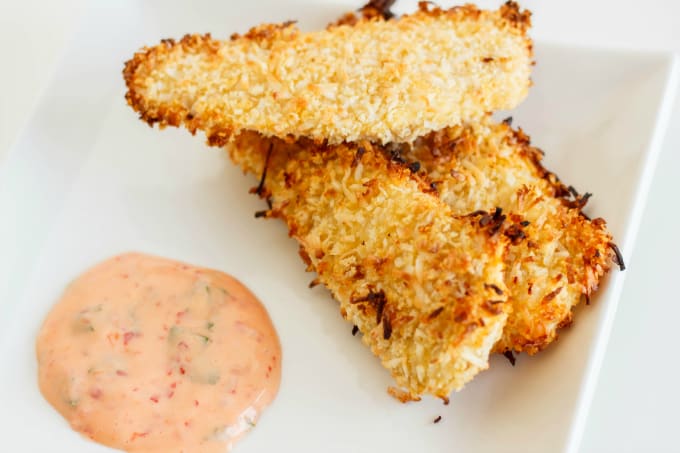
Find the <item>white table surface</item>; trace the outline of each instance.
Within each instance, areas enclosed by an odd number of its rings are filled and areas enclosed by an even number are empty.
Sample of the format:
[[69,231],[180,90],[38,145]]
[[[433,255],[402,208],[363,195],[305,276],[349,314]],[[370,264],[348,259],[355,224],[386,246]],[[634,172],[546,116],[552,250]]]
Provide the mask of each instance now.
[[[676,272],[680,267],[680,210],[677,205],[680,190],[680,97],[675,104],[674,112],[651,190],[636,247],[628,264],[628,273],[581,447],[582,452],[679,452],[678,428],[680,400],[680,361],[676,358],[677,344],[675,320],[680,319],[680,295],[676,289]],[[35,103],[49,80],[58,58],[82,12],[85,0],[36,1],[0,1],[0,163],[27,121]],[[534,12],[534,38],[538,40],[611,48],[664,50],[680,52],[680,0],[631,1],[627,0],[572,0],[568,1],[526,0],[521,4]],[[482,6],[498,5],[500,1],[480,0]]]

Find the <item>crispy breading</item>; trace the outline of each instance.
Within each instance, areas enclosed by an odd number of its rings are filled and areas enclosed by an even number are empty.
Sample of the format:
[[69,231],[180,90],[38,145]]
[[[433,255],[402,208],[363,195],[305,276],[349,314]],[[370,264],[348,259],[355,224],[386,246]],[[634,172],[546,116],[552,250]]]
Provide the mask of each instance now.
[[559,328],[571,323],[573,307],[596,290],[601,279],[616,259],[612,238],[603,219],[590,220],[580,212],[590,194],[581,196],[560,182],[556,175],[548,171],[541,165],[542,151],[530,145],[529,137],[521,130],[513,130],[507,123],[497,123],[487,118],[479,122],[446,129],[418,140],[412,149],[403,146],[401,156],[408,161],[418,161],[422,169],[435,184],[441,197],[457,214],[500,207],[506,212],[519,214],[529,223],[519,235],[527,237],[510,247],[506,260],[506,283],[510,291],[509,299],[513,309],[500,340],[495,347],[496,351],[523,351],[534,354],[556,339]]
[[[458,215],[502,208],[515,224],[505,229],[505,235],[513,239],[505,258],[505,280],[512,309],[501,338],[494,347],[495,352],[513,351],[534,354],[555,340],[559,329],[571,323],[573,307],[596,291],[600,280],[618,258],[604,219],[590,220],[580,212],[590,195],[579,195],[559,181],[556,175],[541,166],[542,152],[531,145],[528,136],[504,123],[496,123],[488,117],[476,123],[446,129],[417,140],[413,146],[392,144],[375,148],[394,161],[389,164],[419,169],[419,175],[434,185],[441,199]],[[251,133],[247,149],[268,147],[272,140]],[[359,145],[345,144],[356,152]],[[529,222],[523,229],[516,225],[521,222]],[[311,145],[297,144],[298,149]]]
[[209,35],[188,35],[177,42],[168,38],[155,47],[141,49],[126,65],[124,71],[128,103],[150,124],[185,126],[192,132],[203,130],[212,145],[223,145],[242,130],[256,131],[266,136],[287,137],[305,137],[329,143],[368,140],[378,143],[412,141],[418,136],[480,116],[485,112],[514,107],[527,96],[532,60],[532,43],[525,33],[530,24],[530,13],[509,2],[496,11],[479,10],[471,4],[443,10],[422,2],[417,13],[386,21],[380,14],[368,14],[350,25],[333,26],[326,30],[303,34],[291,23],[257,26],[243,36],[234,36],[228,41],[215,40]]
[[271,203],[271,209],[257,215],[281,218],[288,226],[290,235],[298,240],[302,257],[339,302],[342,315],[363,333],[363,341],[378,356],[400,386],[408,392],[409,398],[416,399],[422,394],[431,394],[445,399],[454,390],[459,390],[480,371],[487,368],[489,352],[500,336],[507,317],[507,307],[503,277],[503,257],[508,241],[499,231],[499,223],[480,226],[480,216],[453,217],[449,207],[440,200],[423,181],[402,165],[391,162],[369,143],[332,146],[316,145],[309,140],[289,143],[250,132],[242,134],[227,146],[230,157],[246,171],[264,177],[257,192]]

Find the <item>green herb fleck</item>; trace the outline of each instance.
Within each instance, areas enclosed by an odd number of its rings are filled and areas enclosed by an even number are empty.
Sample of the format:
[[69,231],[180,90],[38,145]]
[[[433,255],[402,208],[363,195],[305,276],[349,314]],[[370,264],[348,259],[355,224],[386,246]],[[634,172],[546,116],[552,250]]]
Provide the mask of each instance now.
[[74,408],[78,406],[79,402],[77,399],[70,399],[68,402],[70,407]]
[[220,375],[218,371],[213,369],[213,370],[192,369],[189,373],[189,378],[193,383],[203,384],[214,385],[218,383],[220,379]]
[[177,325],[173,325],[169,330],[168,335],[168,341],[171,342],[175,342],[178,338],[181,333],[182,329],[178,326]]
[[208,322],[207,322],[206,326],[208,330],[212,330],[214,326],[214,322],[210,321]]
[[212,374],[208,376],[207,380],[208,384],[213,385],[217,384],[220,378],[219,374]]
[[73,331],[76,333],[87,333],[94,332],[94,328],[90,320],[82,317],[79,317],[74,320],[73,326]]

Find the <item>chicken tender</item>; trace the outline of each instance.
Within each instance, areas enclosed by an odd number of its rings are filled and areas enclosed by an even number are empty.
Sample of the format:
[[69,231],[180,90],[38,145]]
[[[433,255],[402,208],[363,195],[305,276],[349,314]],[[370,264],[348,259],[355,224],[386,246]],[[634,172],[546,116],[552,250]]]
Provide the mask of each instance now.
[[501,232],[503,216],[486,214],[454,218],[449,207],[440,200],[422,180],[403,165],[389,161],[380,150],[368,143],[332,146],[318,145],[308,140],[290,143],[249,132],[240,135],[226,147],[232,159],[246,171],[263,178],[256,192],[270,202],[271,209],[256,215],[281,218],[287,225],[291,236],[299,240],[301,256],[339,302],[341,315],[363,332],[363,340],[406,392],[405,399],[417,399],[424,393],[446,399],[452,391],[460,389],[480,371],[487,368],[489,352],[500,337],[507,318],[507,294],[503,278],[503,256],[507,248],[507,239]]
[[[417,140],[412,146],[391,144],[384,147],[374,146],[392,165],[409,168],[431,183],[443,201],[458,215],[494,210],[500,207],[514,223],[503,231],[512,241],[504,258],[504,279],[509,291],[508,298],[512,308],[502,336],[493,348],[495,352],[515,351],[535,354],[556,339],[558,330],[572,322],[572,309],[584,298],[589,299],[613,263],[621,261],[603,218],[588,219],[581,211],[590,194],[579,195],[541,165],[542,151],[530,145],[528,136],[504,123],[496,123],[487,117],[479,122],[445,129]],[[273,141],[252,133],[246,148],[267,149]],[[359,145],[347,144],[343,146],[358,152]],[[289,147],[302,149],[313,144],[301,144]],[[398,224],[399,215],[395,210],[393,223]],[[248,170],[257,173],[258,166]]]
[[457,215],[500,206],[505,212],[519,214],[527,223],[522,234],[527,237],[510,247],[506,259],[506,280],[512,309],[502,337],[495,347],[498,352],[512,351],[536,353],[555,340],[559,329],[571,323],[573,308],[584,298],[588,300],[613,262],[623,263],[602,218],[591,220],[580,212],[591,194],[580,195],[559,181],[556,175],[548,171],[541,165],[542,151],[530,145],[529,137],[521,130],[513,130],[507,123],[497,123],[488,117],[481,121],[436,132],[416,141],[413,147],[400,147],[401,157],[409,162],[418,162],[422,170],[436,186],[441,198]]
[[348,141],[369,140],[376,143],[409,142],[432,131],[478,117],[489,111],[514,108],[528,93],[532,60],[532,44],[526,33],[530,23],[530,13],[509,2],[496,11],[481,10],[469,5],[443,10],[422,2],[417,13],[386,21],[380,14],[367,14],[350,24],[332,26],[322,32],[302,33],[291,23],[257,26],[243,36],[235,35],[228,41],[215,40],[209,35],[187,35],[178,42],[168,38],[155,47],[141,49],[125,66],[124,75],[128,90],[126,96],[128,103],[150,124],[185,126],[193,133],[198,130],[204,131],[210,144],[223,145],[244,130],[256,131],[265,136],[304,137],[333,144]]

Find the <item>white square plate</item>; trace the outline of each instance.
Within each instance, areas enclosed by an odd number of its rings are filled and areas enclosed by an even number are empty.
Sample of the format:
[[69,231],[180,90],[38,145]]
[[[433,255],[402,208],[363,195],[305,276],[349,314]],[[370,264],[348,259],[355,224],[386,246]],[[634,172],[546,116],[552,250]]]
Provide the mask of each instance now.
[[[579,309],[574,325],[550,349],[535,357],[521,356],[513,369],[503,357],[493,357],[490,371],[484,372],[446,406],[434,398],[403,406],[385,393],[392,380],[339,315],[337,307],[323,288],[307,289],[310,279],[283,224],[252,217],[264,203],[246,192],[256,182],[232,166],[218,149],[207,149],[199,139],[179,130],[155,131],[139,122],[123,100],[122,64],[138,47],[189,32],[211,31],[220,38],[261,22],[299,18],[303,29],[321,27],[358,4],[301,0],[286,4],[275,0],[232,3],[219,1],[197,5],[187,2],[93,2],[25,131],[4,166],[0,181],[0,427],[0,451],[101,452],[108,450],[78,436],[42,398],[37,388],[34,340],[42,319],[68,282],[83,270],[108,256],[128,250],[137,250],[224,270],[242,280],[264,301],[280,334],[284,353],[282,384],[278,398],[249,436],[235,448],[239,452],[446,452],[535,452],[576,450],[625,273],[613,271],[589,307]],[[595,193],[587,212],[606,219],[626,258],[630,254],[668,115],[677,64],[668,56],[553,47],[536,45],[535,84],[527,101],[512,116],[547,153],[546,165],[579,190]],[[431,423],[440,414],[442,423]],[[403,10],[414,6],[404,1]]]

